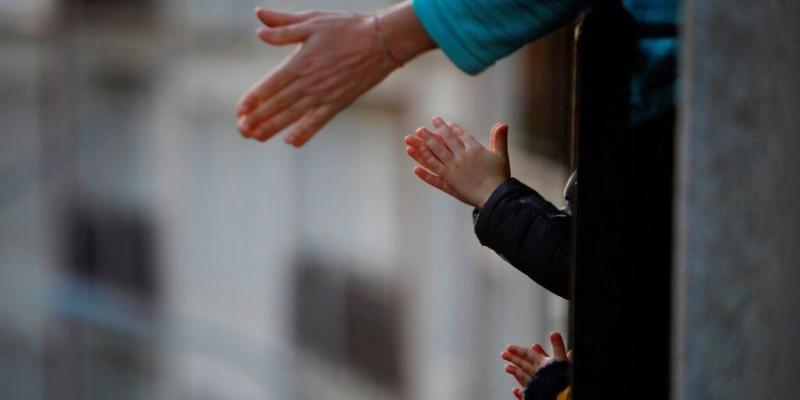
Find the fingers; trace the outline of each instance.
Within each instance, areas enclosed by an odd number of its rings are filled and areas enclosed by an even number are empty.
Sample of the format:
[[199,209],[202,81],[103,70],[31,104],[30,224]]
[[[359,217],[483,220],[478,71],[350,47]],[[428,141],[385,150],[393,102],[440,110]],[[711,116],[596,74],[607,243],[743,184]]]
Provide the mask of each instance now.
[[513,395],[519,400],[523,400],[523,394],[522,389],[518,388],[514,388],[512,391]]
[[545,357],[549,357],[549,355],[540,344],[536,343],[531,346],[531,348],[532,350],[537,353],[544,356]]
[[437,127],[445,124],[447,128],[451,131],[457,136],[461,136],[466,133],[464,129],[457,124],[453,122],[447,122],[440,118],[442,117],[434,117],[433,121],[437,124]]
[[293,65],[291,61],[295,57],[289,57],[276,67],[259,82],[248,90],[238,102],[237,113],[240,117],[249,113],[264,100],[269,98],[283,89],[294,81],[297,77],[293,70]]
[[299,23],[320,15],[320,12],[312,11],[293,13],[285,13],[266,9],[259,7],[255,10],[257,18],[264,24],[270,27],[275,27]]
[[404,142],[409,146],[411,146],[417,149],[421,150],[425,148],[425,144],[424,140],[420,137],[416,135],[408,135],[404,137]]
[[408,145],[406,151],[409,156],[422,166],[427,169],[435,172],[442,169],[443,167],[440,163],[437,165],[432,164],[427,160],[436,160],[435,158],[425,146],[423,140],[414,135],[409,135],[404,138],[405,143]]
[[508,152],[508,143],[507,139],[508,135],[508,125],[501,123],[497,123],[493,128],[490,135],[491,150],[502,157],[507,160],[509,159]]
[[304,95],[301,89],[302,83],[299,81],[295,81],[290,85],[282,90],[276,95],[271,97],[264,102],[260,104],[250,113],[245,116],[241,125],[243,130],[251,131],[275,115],[285,110],[298,101]]
[[439,169],[431,164],[426,157],[423,156],[420,150],[411,146],[407,146],[406,152],[410,157],[420,165],[426,169],[433,171]]
[[511,363],[529,375],[533,375],[536,371],[536,367],[531,363],[524,359],[520,357],[515,355],[508,351],[504,351],[501,355],[502,359]]
[[256,106],[254,110],[245,116],[242,125],[242,130],[249,131],[266,121],[278,113],[282,112],[300,99],[303,95],[302,87],[303,85],[301,81],[297,80],[282,90],[276,95],[269,98],[267,100]]
[[309,109],[312,106],[311,99],[305,100],[295,103],[290,107],[274,116],[267,121],[263,123],[252,131],[252,136],[259,141],[265,141],[300,119]]
[[285,138],[285,142],[297,147],[304,145],[308,140],[337,115],[339,109],[329,105],[325,105],[308,111]]
[[[404,141],[408,146],[412,147],[415,154],[419,154],[422,158],[422,162],[428,162],[429,159],[438,160],[428,148],[424,139],[417,135],[407,135],[404,139]],[[446,172],[444,165],[440,162],[433,165],[426,165],[421,163],[424,167],[440,174]],[[439,138],[434,135],[435,139],[442,143],[444,139]]]
[[530,380],[531,376],[523,371],[517,367],[513,365],[506,365],[505,372],[513,376],[518,383],[522,386],[526,386],[528,381]]
[[560,333],[556,332],[550,332],[550,340],[554,357],[561,360],[566,360],[567,356],[564,341]]
[[573,362],[574,358],[574,352],[572,349],[567,352],[567,358],[569,362]]
[[534,365],[540,362],[540,360],[543,356],[541,354],[534,352],[530,349],[522,347],[512,345],[507,347],[507,351],[514,355],[523,359]]
[[482,147],[479,141],[478,141],[470,134],[456,123],[447,123],[447,126],[455,133],[458,138],[462,142],[465,149],[469,149],[475,147]]
[[313,31],[313,26],[308,23],[299,23],[297,24],[289,25],[271,28],[272,27],[262,28],[258,28],[257,33],[258,37],[263,41],[269,44],[276,45],[285,45],[303,42]]
[[[416,148],[408,146],[412,148],[410,153],[408,153],[409,149],[407,147],[407,153],[419,163],[426,168],[435,173],[440,175],[444,173],[446,169],[439,159],[432,154],[427,148]],[[419,156],[419,159],[415,158]]]
[[413,169],[415,175],[428,184],[444,192],[449,194],[449,192],[446,188],[444,181],[441,177],[421,167],[417,166]]
[[[456,153],[465,148],[459,134],[450,125],[446,123],[439,117],[433,117],[433,124],[437,131],[442,137],[445,141],[452,152]],[[459,126],[458,128],[459,131],[463,132]]]
[[476,139],[470,134],[466,132],[463,132],[460,136],[461,139],[464,144],[465,148],[467,150],[478,147],[483,147],[483,145]]
[[425,141],[426,147],[444,164],[446,165],[453,160],[453,154],[448,147],[437,139],[434,134],[424,127],[417,129],[416,133]]

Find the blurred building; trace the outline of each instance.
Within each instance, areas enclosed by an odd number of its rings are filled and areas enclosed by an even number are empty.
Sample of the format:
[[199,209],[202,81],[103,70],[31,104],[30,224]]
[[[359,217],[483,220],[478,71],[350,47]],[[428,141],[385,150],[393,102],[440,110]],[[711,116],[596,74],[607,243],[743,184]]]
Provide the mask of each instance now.
[[[565,329],[566,303],[544,291],[479,244],[472,231],[471,210],[415,179],[401,137],[438,114],[459,122],[484,138],[495,121],[508,121],[512,128],[512,172],[558,204],[569,169],[564,111],[545,100],[556,91],[548,82],[565,77],[547,46],[524,50],[474,79],[461,74],[441,53],[431,54],[405,67],[337,118],[302,149],[296,150],[275,139],[265,144],[243,140],[235,129],[234,104],[241,93],[290,51],[266,47],[255,38],[254,1],[162,0],[1,0],[0,5],[0,249],[0,398],[7,399],[251,399],[479,399],[510,395],[513,380],[504,375],[498,355],[505,345],[543,340],[549,330]],[[284,1],[267,4],[283,10],[317,8],[368,11],[390,4],[351,0],[338,2]],[[530,104],[546,107],[555,123],[530,110]]]

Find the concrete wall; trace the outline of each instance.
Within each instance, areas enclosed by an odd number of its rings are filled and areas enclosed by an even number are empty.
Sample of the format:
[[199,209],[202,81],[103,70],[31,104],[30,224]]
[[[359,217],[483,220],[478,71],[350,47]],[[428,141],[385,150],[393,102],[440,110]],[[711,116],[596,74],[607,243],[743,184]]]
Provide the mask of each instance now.
[[800,3],[795,1],[691,0],[685,3],[686,16],[683,55],[682,120],[679,137],[676,249],[677,274],[675,298],[674,399],[794,399],[800,397],[800,349],[796,341],[800,333],[800,176],[800,53],[800,31],[796,24]]

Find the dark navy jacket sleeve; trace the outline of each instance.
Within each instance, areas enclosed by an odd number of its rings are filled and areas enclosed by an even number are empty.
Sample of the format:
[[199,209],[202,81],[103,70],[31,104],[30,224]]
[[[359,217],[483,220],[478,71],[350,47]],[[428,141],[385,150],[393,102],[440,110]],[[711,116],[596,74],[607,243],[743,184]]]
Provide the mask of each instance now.
[[509,263],[548,290],[564,298],[569,298],[569,265],[571,217],[565,212],[558,209],[534,190],[511,177],[498,187],[478,212],[475,221],[475,232],[481,244],[492,249]]
[[567,361],[564,360],[552,362],[539,369],[533,377],[529,381],[524,391],[524,400],[555,400],[561,392],[570,385],[571,377],[571,364]]

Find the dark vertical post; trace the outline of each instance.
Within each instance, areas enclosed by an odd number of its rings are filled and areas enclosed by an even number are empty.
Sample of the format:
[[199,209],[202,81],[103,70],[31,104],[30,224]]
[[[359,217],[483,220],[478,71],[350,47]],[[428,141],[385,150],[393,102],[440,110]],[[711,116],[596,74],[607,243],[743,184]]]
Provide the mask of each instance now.
[[796,22],[800,13],[800,2],[779,0],[746,1],[740,0],[689,1],[685,3],[686,12],[683,57],[682,119],[679,136],[676,237],[675,331],[677,340],[674,353],[673,390],[675,399],[800,399],[800,277],[800,30]]
[[576,225],[574,306],[573,311],[575,357],[574,376],[574,398],[578,400],[602,398],[666,400],[669,396],[671,274],[672,168],[674,112],[669,110],[653,120],[632,125],[629,110],[631,76],[638,36],[633,19],[617,1],[597,2],[583,21],[578,47],[578,196]]

